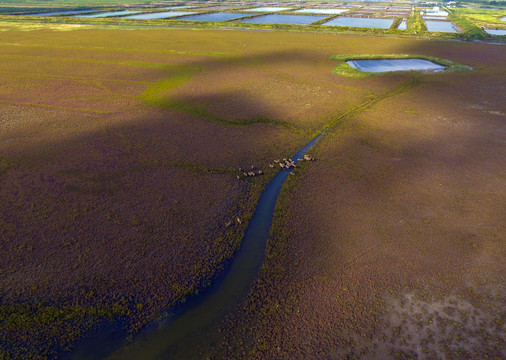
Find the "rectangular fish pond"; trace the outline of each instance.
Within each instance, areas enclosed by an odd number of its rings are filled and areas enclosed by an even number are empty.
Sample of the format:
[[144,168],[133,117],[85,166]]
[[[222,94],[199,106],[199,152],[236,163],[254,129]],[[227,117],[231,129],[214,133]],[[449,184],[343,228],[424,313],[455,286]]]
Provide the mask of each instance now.
[[303,9],[294,11],[294,13],[298,13],[317,14],[328,14],[326,15],[340,14],[344,12],[351,10],[349,9],[322,9],[312,8],[310,9]]
[[69,11],[64,11],[52,12],[29,14],[22,14],[22,16],[53,16],[58,15],[77,14],[88,13],[93,12],[97,12],[97,10],[71,10]]
[[222,13],[202,14],[186,17],[180,20],[199,21],[210,21],[215,22],[231,20],[236,19],[243,17],[250,16],[250,15],[242,13],[230,13],[220,12]]
[[485,32],[491,35],[506,36],[506,29],[484,29]]
[[425,23],[428,31],[431,32],[439,32],[452,33],[456,33],[458,32],[455,26],[452,22],[446,21],[436,21],[426,20]]
[[347,17],[346,17],[339,17],[321,25],[328,26],[353,27],[367,28],[388,29],[390,28],[394,21],[394,19],[372,18]]
[[131,15],[143,12],[141,11],[117,11],[113,12],[108,12],[96,14],[88,15],[74,15],[74,17],[94,18],[105,17],[116,16],[127,15]]
[[428,70],[439,71],[443,70],[447,67],[428,60],[412,58],[408,59],[374,59],[352,60],[348,60],[347,63],[354,68],[364,72],[373,72],[377,73],[382,72],[418,70],[416,71]]
[[282,11],[289,10],[292,8],[284,7],[258,7],[260,8],[246,9],[245,9],[241,11],[250,12],[277,12]]
[[271,24],[280,24],[303,25],[308,25],[320,20],[325,19],[326,16],[299,15],[267,15],[239,21],[244,23]]
[[168,12],[152,13],[148,13],[123,17],[125,19],[155,19],[168,18],[180,16],[189,14],[193,14],[193,12],[174,11],[170,11]]
[[399,25],[397,29],[400,30],[407,30],[407,21],[405,20],[403,21],[402,21]]

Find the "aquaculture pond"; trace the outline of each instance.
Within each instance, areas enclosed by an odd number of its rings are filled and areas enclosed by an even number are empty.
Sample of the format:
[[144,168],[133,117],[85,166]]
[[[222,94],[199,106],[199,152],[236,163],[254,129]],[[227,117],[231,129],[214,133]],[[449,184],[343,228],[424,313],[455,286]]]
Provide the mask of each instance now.
[[73,10],[69,11],[64,11],[52,12],[29,14],[21,14],[24,16],[54,16],[58,15],[77,14],[84,13],[97,12],[97,10]]
[[211,21],[215,22],[231,20],[240,18],[242,17],[249,16],[248,14],[240,13],[228,13],[220,12],[222,13],[203,14],[192,16],[186,17],[180,20],[201,21]]
[[354,27],[364,28],[368,28],[389,29],[393,23],[394,19],[369,18],[347,17],[339,17],[323,24],[323,25],[328,26]]
[[137,15],[134,15],[123,17],[125,19],[153,19],[168,18],[180,16],[189,14],[193,14],[193,12],[185,12],[169,11],[171,12],[150,13],[141,14]]
[[260,8],[246,9],[242,11],[253,12],[274,12],[283,11],[291,9],[292,8],[284,7],[258,7]]
[[506,36],[506,29],[484,29],[485,32],[491,35],[493,35]]
[[97,18],[102,17],[118,16],[125,15],[131,15],[139,13],[142,13],[142,11],[116,11],[114,12],[108,12],[96,14],[88,15],[74,15],[74,17]]
[[436,21],[427,20],[425,23],[428,31],[431,32],[441,32],[452,33],[456,33],[458,32],[453,23],[448,21]]
[[447,19],[446,17],[438,16],[423,16],[422,18],[425,20],[435,20],[446,21]]
[[349,65],[363,72],[376,72],[374,73],[382,72],[401,71],[418,70],[416,71],[429,70],[440,71],[445,69],[447,67],[431,61],[423,59],[409,58],[411,59],[374,59],[352,60],[346,61]]
[[351,10],[349,9],[322,9],[313,8],[309,9],[304,9],[293,11],[296,13],[300,13],[319,14],[326,14],[331,15],[336,14],[340,14],[344,12]]
[[405,20],[401,22],[398,27],[398,30],[407,30],[407,20],[406,22]]
[[255,23],[278,24],[305,25],[311,24],[315,22],[320,20],[325,19],[325,16],[301,15],[272,15],[267,15],[243,20],[240,22],[249,23]]

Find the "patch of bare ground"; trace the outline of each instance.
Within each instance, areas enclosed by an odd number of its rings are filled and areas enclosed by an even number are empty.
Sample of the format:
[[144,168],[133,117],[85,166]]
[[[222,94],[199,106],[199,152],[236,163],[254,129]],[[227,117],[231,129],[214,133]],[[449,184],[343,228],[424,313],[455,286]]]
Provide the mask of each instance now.
[[311,154],[318,159],[291,179],[280,200],[265,265],[248,299],[222,328],[224,336],[216,357],[263,359],[323,358],[334,359],[371,359],[504,358],[505,257],[506,209],[505,165],[504,68],[497,64],[506,59],[505,51],[493,46],[477,49],[470,45],[453,44],[441,51],[454,60],[483,58],[489,64],[472,73],[435,76],[419,75],[416,87],[381,101],[350,119],[342,121],[323,138],[318,148]]

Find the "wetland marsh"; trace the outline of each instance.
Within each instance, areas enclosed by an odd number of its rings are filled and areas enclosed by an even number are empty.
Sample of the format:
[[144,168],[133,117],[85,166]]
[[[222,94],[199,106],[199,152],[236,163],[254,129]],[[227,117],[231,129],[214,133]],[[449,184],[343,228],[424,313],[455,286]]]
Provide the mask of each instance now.
[[[290,157],[323,130],[325,134],[310,152],[318,161],[300,163],[286,178],[275,207],[265,251],[257,247],[256,276],[250,274],[237,304],[197,341],[173,358],[269,359],[274,358],[337,358],[388,359],[416,357],[504,358],[505,247],[505,75],[506,51],[503,45],[395,37],[271,31],[266,32],[202,29],[120,29],[103,26],[1,22],[0,65],[4,86],[0,88],[0,199],[0,358],[58,358],[68,355],[112,325],[118,339],[136,339],[139,334],[154,334],[148,329],[171,318],[172,312],[208,288],[246,249],[258,202],[281,166],[273,161]],[[367,77],[345,77],[336,70],[348,59],[358,59],[376,54],[448,59],[463,66],[437,73],[396,73]],[[166,350],[148,346],[148,350],[166,356]],[[184,344],[176,343],[170,351],[180,351]]]

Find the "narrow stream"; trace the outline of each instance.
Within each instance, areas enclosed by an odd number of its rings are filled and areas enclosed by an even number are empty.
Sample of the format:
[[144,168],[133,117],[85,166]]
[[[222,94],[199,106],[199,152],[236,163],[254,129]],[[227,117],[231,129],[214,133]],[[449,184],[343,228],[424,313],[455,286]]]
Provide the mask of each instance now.
[[[266,244],[272,223],[275,206],[280,192],[285,181],[289,175],[289,171],[281,170],[267,186],[259,201],[255,212],[246,231],[241,247],[237,252],[227,270],[203,293],[190,299],[184,306],[184,311],[176,318],[158,325],[137,338],[133,343],[119,347],[105,341],[95,344],[104,348],[91,350],[87,356],[81,353],[77,358],[140,359],[200,359],[204,355],[200,352],[212,349],[218,341],[219,336],[217,329],[220,323],[247,294],[250,287],[257,275],[263,262]],[[292,157],[295,163],[322,137],[322,132]]]

